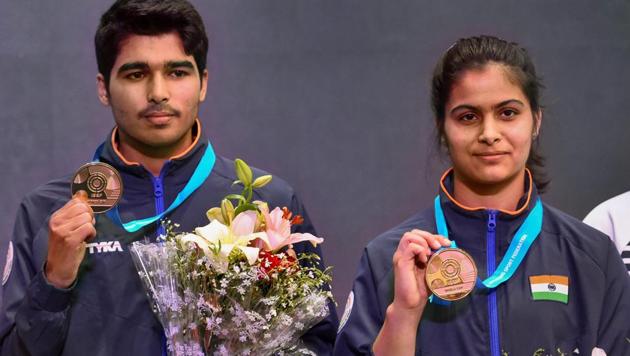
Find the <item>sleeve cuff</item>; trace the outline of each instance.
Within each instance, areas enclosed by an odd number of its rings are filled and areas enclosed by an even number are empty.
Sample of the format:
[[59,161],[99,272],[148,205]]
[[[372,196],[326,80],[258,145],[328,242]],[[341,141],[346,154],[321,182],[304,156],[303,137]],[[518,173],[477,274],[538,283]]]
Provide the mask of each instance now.
[[48,282],[45,276],[44,269],[45,271],[45,264],[42,269],[36,274],[31,283],[30,293],[30,298],[42,309],[51,312],[59,312],[68,308],[70,304],[73,290],[76,284],[76,280],[68,289],[61,289],[57,288]]

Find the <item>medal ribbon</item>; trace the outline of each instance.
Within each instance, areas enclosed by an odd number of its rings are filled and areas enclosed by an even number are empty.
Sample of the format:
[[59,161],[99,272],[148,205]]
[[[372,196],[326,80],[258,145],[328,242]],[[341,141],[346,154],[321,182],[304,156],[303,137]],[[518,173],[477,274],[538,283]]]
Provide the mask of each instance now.
[[[179,206],[202,185],[209,176],[214,166],[216,160],[216,156],[209,140],[206,149],[202,157],[190,178],[185,186],[177,195],[175,199],[167,209],[160,214],[150,217],[131,221],[126,223],[122,223],[118,211],[117,206],[110,210],[106,213],[112,220],[122,226],[129,233],[135,232],[150,224],[156,222]],[[102,152],[104,143],[96,150],[93,161],[99,161],[100,153]]]
[[[533,209],[530,212],[523,223],[519,228],[514,236],[506,253],[496,270],[491,276],[482,281],[483,286],[487,288],[495,288],[502,283],[508,280],[515,272],[524,258],[532,244],[538,236],[542,228],[543,212],[543,208],[540,198],[538,198]],[[448,238],[448,230],[443,212],[441,207],[439,194],[435,199],[434,204],[435,217],[438,234]],[[451,247],[455,247],[454,240]]]

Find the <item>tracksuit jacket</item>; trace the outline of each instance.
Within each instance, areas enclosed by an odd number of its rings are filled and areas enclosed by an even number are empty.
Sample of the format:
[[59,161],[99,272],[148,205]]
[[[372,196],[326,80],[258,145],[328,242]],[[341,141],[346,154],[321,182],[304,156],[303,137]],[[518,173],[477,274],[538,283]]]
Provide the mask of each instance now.
[[[543,203],[543,223],[541,231],[513,276],[495,289],[477,288],[467,297],[449,304],[427,303],[418,328],[416,340],[416,355],[488,355],[497,356],[538,355],[602,355],[602,350],[608,355],[630,355],[630,279],[615,247],[605,235],[552,207]],[[413,228],[436,233],[434,209],[430,208],[417,214],[371,241],[364,250],[335,345],[334,355],[371,354],[372,345],[383,324],[387,307],[393,300],[394,273],[392,266],[392,257],[403,234]],[[526,193],[520,200],[517,211],[501,211],[465,207],[452,197],[452,174],[448,172],[441,179],[440,201],[446,220],[450,238],[474,259],[481,279],[485,279],[502,259],[515,233],[533,207],[538,198],[536,189],[529,178],[526,183]],[[533,297],[531,276],[553,276],[568,277],[568,302],[538,299]],[[548,287],[550,291],[556,287],[550,283]]]
[[[133,234],[128,233],[102,213],[96,216],[97,237],[90,242],[75,285],[67,290],[60,290],[48,284],[42,271],[47,254],[48,232],[48,221],[52,213],[62,207],[70,198],[70,176],[43,185],[25,197],[20,207],[11,243],[14,253],[12,269],[3,288],[3,305],[0,318],[1,355],[163,355],[165,344],[162,327],[152,311],[129,254],[128,246],[132,241],[155,239],[158,225],[152,224]],[[100,160],[114,166],[122,176],[124,193],[118,205],[122,222],[153,216],[167,208],[186,184],[206,149],[207,142],[199,133],[189,151],[165,163],[159,177],[155,177],[140,165],[125,161],[114,144],[116,128],[102,150]],[[210,207],[219,206],[222,197],[239,189],[231,184],[236,179],[233,162],[218,155],[213,170],[202,186],[180,206],[167,216],[170,220],[180,224],[179,231],[189,231],[208,223],[205,213]],[[255,193],[255,199],[267,201],[271,208],[287,206],[293,213],[304,216],[304,223],[296,227],[296,231],[316,234],[303,206],[289,185],[275,176],[271,183]],[[330,315],[301,337],[306,345],[320,354],[330,354],[338,323],[334,303],[329,303]],[[321,249],[305,242],[294,245],[295,252],[312,251],[321,255]],[[254,176],[264,175],[262,171],[254,169]]]

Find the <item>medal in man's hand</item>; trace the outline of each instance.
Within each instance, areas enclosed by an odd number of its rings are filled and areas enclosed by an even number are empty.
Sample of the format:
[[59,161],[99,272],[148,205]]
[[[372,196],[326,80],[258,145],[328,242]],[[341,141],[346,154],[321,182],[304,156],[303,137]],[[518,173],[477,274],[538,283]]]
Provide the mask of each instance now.
[[71,187],[71,191],[73,196],[79,191],[84,191],[87,196],[87,202],[92,208],[95,213],[103,213],[115,206],[122,195],[123,184],[120,175],[115,168],[105,163],[99,162],[92,162],[84,165],[75,173]]

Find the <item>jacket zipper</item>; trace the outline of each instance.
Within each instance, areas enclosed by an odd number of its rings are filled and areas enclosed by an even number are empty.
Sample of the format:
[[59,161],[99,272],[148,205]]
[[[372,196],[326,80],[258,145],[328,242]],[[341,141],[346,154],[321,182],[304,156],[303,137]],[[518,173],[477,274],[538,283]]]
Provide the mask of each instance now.
[[[167,165],[168,165],[168,160],[163,166],[158,177],[156,177],[150,174],[153,183],[156,215],[161,214],[164,210],[164,199],[163,180]],[[162,356],[168,356],[168,351],[167,340],[164,331],[161,336],[162,340]],[[157,232],[157,236],[165,235],[166,231],[163,225],[159,222],[159,224]]]
[[[496,289],[489,290],[488,299],[488,311],[490,331],[490,350],[492,356],[500,356],[499,349],[498,317],[497,306]],[[487,275],[491,276],[494,272],[496,268],[496,258],[495,254],[496,248],[496,237],[495,233],[496,227],[496,220],[497,210],[488,210],[487,235]]]
[[[166,169],[168,162],[166,162],[162,168],[159,177],[154,177],[156,176],[151,175],[153,184],[154,191],[155,205],[155,209],[156,215],[161,214],[164,210],[164,199],[163,180]],[[166,231],[163,225],[159,224],[157,232],[157,236],[165,235]]]

